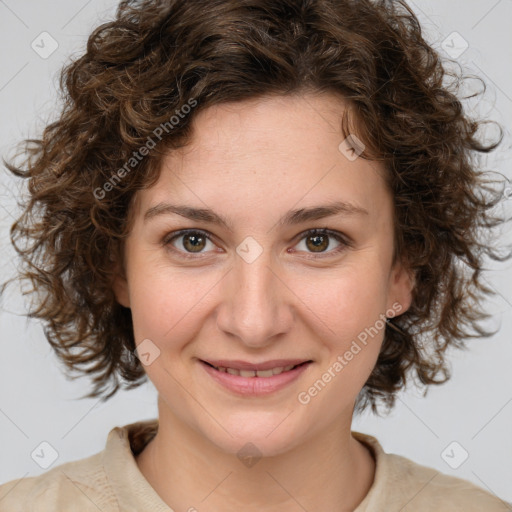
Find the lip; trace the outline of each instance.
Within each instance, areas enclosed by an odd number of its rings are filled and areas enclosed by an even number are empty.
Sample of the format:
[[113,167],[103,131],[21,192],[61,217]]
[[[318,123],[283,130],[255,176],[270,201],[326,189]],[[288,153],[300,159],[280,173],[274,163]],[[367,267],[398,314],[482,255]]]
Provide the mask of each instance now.
[[278,367],[283,367],[291,365],[297,365],[309,361],[308,359],[278,359],[261,362],[262,363],[252,363],[240,360],[205,360],[203,361],[217,367],[221,367],[232,368],[242,370],[251,370],[255,371],[260,370],[266,370]]
[[[199,360],[200,365],[211,378],[225,388],[235,394],[243,396],[258,396],[267,395],[278,391],[289,385],[300,377],[309,367],[313,361],[307,361],[299,360],[295,364],[301,364],[302,365],[286,372],[268,377],[243,377],[238,375],[234,375],[217,370],[202,360]],[[279,366],[287,366],[280,363],[294,360],[276,360],[263,363],[267,365],[272,363],[271,367],[263,368],[255,368],[256,365],[252,364],[250,368],[240,368],[243,369],[267,369]],[[233,365],[236,361],[230,361]],[[287,364],[293,364],[293,361]]]

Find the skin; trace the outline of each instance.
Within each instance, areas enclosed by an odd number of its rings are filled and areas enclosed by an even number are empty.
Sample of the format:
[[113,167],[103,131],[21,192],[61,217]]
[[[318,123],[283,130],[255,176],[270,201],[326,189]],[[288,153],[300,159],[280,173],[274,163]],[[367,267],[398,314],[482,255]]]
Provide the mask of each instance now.
[[[360,157],[351,162],[338,148],[343,139],[339,127],[344,105],[339,96],[307,93],[213,106],[197,114],[192,144],[165,156],[157,184],[137,193],[133,208],[133,226],[124,248],[124,265],[114,285],[118,302],[131,309],[136,343],[148,338],[161,352],[144,370],[158,391],[159,432],[135,460],[145,478],[169,506],[177,511],[226,512],[243,509],[250,511],[354,510],[368,492],[374,479],[375,463],[369,449],[350,434],[355,400],[376,363],[385,330],[381,329],[307,405],[298,402],[298,394],[309,389],[360,334],[396,304],[405,312],[411,303],[412,278],[399,263],[393,266],[393,198],[383,179],[384,168]],[[305,372],[285,388],[264,397],[237,396],[217,384],[202,367],[197,358],[257,361],[284,358],[314,360]],[[296,225],[281,226],[276,222],[289,210],[328,204],[341,199],[368,210],[368,215],[337,215]],[[233,232],[222,226],[171,214],[156,216],[146,223],[142,219],[147,209],[162,201],[214,210],[232,222]],[[312,228],[330,228],[353,241],[349,247],[329,236],[319,251],[304,232]],[[181,229],[199,229],[211,233],[214,239],[200,243],[199,254],[191,250],[190,234],[162,244],[168,235]],[[257,241],[263,252],[249,264],[235,251],[248,235]],[[263,456],[251,468],[241,463],[236,453],[250,441]]]

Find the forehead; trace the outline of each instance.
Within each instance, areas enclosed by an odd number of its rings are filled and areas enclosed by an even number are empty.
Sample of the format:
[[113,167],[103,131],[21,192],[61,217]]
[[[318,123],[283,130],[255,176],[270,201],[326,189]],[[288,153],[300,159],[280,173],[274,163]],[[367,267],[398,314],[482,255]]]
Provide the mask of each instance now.
[[270,97],[214,106],[199,112],[192,122],[193,136],[188,146],[169,152],[162,161],[160,176],[156,184],[140,193],[141,208],[145,210],[158,202],[177,199],[197,207],[209,207],[226,211],[237,210],[237,216],[248,217],[253,211],[262,214],[262,209],[271,216],[278,211],[295,207],[304,207],[344,200],[366,209],[374,215],[389,205],[389,196],[384,180],[384,171],[378,163],[360,158],[351,161],[339,148],[342,142],[341,121],[345,106],[339,97],[327,94],[317,95]]

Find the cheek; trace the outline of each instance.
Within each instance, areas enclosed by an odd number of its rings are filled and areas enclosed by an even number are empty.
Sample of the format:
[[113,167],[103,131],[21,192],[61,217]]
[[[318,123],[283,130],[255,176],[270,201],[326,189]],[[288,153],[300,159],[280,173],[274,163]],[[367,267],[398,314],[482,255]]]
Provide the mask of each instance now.
[[[365,265],[361,266],[357,265],[323,278],[321,282],[317,280],[305,280],[298,294],[305,298],[303,312],[308,315],[308,323],[312,333],[323,347],[325,355],[309,385],[313,386],[312,392],[323,395],[317,402],[317,407],[325,401],[348,402],[356,397],[374,368],[384,338],[385,324],[382,316],[385,312],[385,284],[378,268],[373,273],[367,270],[370,266]],[[324,393],[320,391],[324,385],[329,388],[331,392]],[[312,312],[306,313],[309,308]]]
[[[382,282],[368,273],[353,272],[339,277],[325,280],[324,287],[310,286],[308,299],[304,301],[312,311],[308,316],[308,324],[315,332],[316,339],[323,347],[325,356],[297,399],[302,404],[309,404],[311,414],[328,414],[331,419],[345,407],[350,407],[373,370],[379,354],[384,337],[385,323],[382,316],[385,312],[384,287]],[[302,288],[303,293],[307,295],[308,289]]]
[[134,259],[130,278],[130,300],[133,324],[136,343],[146,338],[152,339],[161,346],[165,345],[167,350],[170,341],[175,340],[189,338],[200,328],[200,317],[203,313],[215,280],[211,275],[198,276],[192,272],[178,272],[160,264],[151,265],[148,261],[142,262],[137,266],[138,261]]
[[380,317],[380,313],[385,313],[386,299],[386,287],[381,274],[369,271],[373,267],[369,264],[356,267],[347,267],[340,271],[327,273],[321,278],[298,280],[295,289],[305,305],[304,311],[311,310],[310,317],[317,325],[320,333],[330,340],[338,340],[338,343],[346,343],[348,338],[355,337],[366,328],[373,326]]

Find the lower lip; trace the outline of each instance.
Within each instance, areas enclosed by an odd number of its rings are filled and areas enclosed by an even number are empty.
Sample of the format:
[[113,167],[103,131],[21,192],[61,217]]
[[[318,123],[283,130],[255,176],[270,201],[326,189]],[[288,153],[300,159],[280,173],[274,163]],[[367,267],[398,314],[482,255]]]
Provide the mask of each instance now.
[[307,363],[285,372],[269,377],[244,377],[219,371],[200,360],[202,366],[210,376],[227,389],[235,393],[246,396],[256,396],[269,394],[278,391],[294,381],[309,367],[311,363]]

